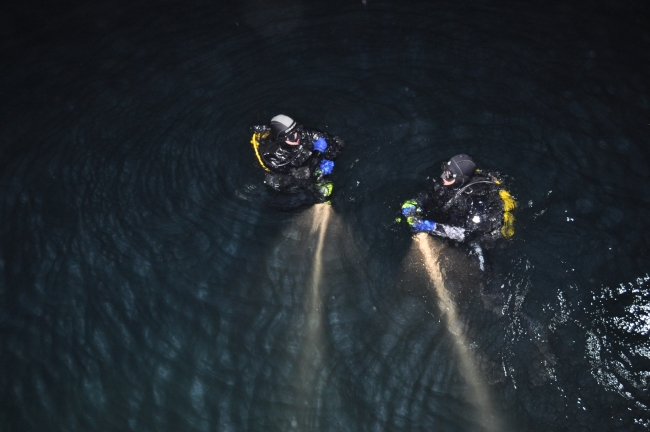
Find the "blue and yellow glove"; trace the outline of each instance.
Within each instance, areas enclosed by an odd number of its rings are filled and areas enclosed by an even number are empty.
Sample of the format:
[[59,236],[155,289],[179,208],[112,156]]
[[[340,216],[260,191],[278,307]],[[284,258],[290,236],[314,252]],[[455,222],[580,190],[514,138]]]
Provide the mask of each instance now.
[[402,205],[401,212],[406,218],[406,221],[413,230],[417,232],[431,232],[435,230],[436,224],[434,221],[420,219],[421,210],[420,203],[416,200],[408,200]]
[[402,206],[401,211],[402,215],[406,216],[407,218],[407,222],[409,217],[414,217],[421,212],[421,208],[419,207],[419,203],[415,200],[407,200]]

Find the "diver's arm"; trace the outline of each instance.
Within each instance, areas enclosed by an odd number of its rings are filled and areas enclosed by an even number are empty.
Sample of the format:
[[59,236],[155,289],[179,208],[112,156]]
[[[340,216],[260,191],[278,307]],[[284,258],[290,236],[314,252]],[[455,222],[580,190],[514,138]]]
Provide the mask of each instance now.
[[335,165],[334,161],[340,152],[344,141],[338,137],[335,137],[325,132],[307,129],[303,129],[302,134],[303,145],[305,149],[311,149],[312,153],[302,165],[308,165],[317,180],[319,180],[324,176],[331,174]]
[[262,153],[260,156],[266,166],[273,172],[284,174],[288,173],[291,167],[286,163],[286,161],[279,158],[277,156],[275,153]]
[[433,223],[435,224],[433,229],[425,232],[441,237],[461,242],[467,238],[468,232],[464,228],[443,224],[437,223]]
[[323,154],[324,158],[332,161],[336,159],[341,153],[345,144],[343,139],[337,136],[333,136],[328,134],[327,133],[325,137],[328,143],[328,146],[326,150]]
[[461,242],[467,238],[468,233],[464,228],[438,223],[431,220],[422,219],[414,217],[407,218],[407,221],[415,233],[416,232],[424,232],[441,237]]
[[[309,129],[304,129],[304,136],[314,147],[314,151],[319,151],[324,159],[335,160],[340,154],[345,144],[343,139],[337,136],[334,136],[326,132]],[[323,140],[319,144],[313,145],[321,139]]]
[[449,225],[437,223],[431,220],[422,219],[423,207],[421,199],[425,199],[425,195],[421,194],[416,199],[408,200],[402,205],[401,213],[405,216],[407,222],[415,232],[424,232],[441,237],[448,238],[457,241],[464,241],[468,233],[465,229]]

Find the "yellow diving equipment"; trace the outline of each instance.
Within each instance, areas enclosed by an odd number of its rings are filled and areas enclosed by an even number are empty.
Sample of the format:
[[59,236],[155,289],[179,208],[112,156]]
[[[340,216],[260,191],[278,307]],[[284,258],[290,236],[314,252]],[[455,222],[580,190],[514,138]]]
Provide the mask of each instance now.
[[252,144],[256,155],[260,164],[266,172],[271,170],[264,164],[259,152],[259,141],[267,137],[270,133],[270,131],[266,131],[264,132],[257,132],[253,133],[251,140],[251,144]]
[[509,192],[504,189],[500,189],[499,193],[504,205],[504,212],[503,216],[504,222],[501,231],[502,235],[506,238],[512,237],[514,234],[514,222],[515,218],[512,212],[517,206],[515,199],[511,196]]
[[[408,200],[404,202],[401,208],[402,214],[406,216],[407,223],[411,226],[414,224],[416,219],[415,216],[420,214],[422,210],[419,206],[418,201],[414,200]],[[401,222],[401,217],[400,220]]]

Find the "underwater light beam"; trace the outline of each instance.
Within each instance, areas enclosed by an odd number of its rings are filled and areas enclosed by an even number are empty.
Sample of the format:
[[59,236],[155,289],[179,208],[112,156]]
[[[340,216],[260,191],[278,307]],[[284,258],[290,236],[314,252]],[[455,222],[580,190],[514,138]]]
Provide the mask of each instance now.
[[309,232],[312,236],[317,235],[312,266],[312,271],[310,284],[311,290],[311,301],[307,317],[307,331],[305,339],[305,344],[312,345],[320,339],[320,335],[322,324],[322,311],[320,310],[321,298],[320,291],[322,280],[323,258],[323,248],[325,236],[328,228],[330,218],[333,211],[330,205],[323,204],[313,206],[311,231]]
[[311,274],[305,295],[305,306],[306,311],[304,333],[298,367],[297,387],[301,392],[299,400],[305,403],[304,407],[291,422],[292,427],[303,427],[316,428],[318,420],[318,413],[321,403],[321,395],[327,376],[327,369],[323,363],[324,353],[322,300],[321,291],[323,276],[323,253],[326,235],[331,224],[334,213],[332,207],[326,204],[317,204],[304,213],[304,218],[300,218],[302,223],[310,222],[309,229],[310,237],[314,239],[313,259],[311,269]]
[[475,403],[480,412],[480,422],[486,431],[502,431],[502,426],[492,406],[489,393],[485,383],[479,373],[467,341],[463,333],[463,326],[458,316],[456,307],[448,290],[446,289],[439,263],[442,244],[433,240],[428,234],[420,233],[414,237],[414,246],[420,253],[422,257],[422,262],[430,278],[438,298],[438,307],[444,318],[445,322],[453,337],[461,371],[471,389]]

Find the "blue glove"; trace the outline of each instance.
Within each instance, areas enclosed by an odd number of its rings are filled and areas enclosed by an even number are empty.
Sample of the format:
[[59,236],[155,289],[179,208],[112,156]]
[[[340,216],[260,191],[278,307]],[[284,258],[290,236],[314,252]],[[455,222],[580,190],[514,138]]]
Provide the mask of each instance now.
[[412,224],[412,228],[416,231],[421,232],[430,232],[434,230],[435,230],[436,224],[434,221],[424,220],[417,220]]
[[322,137],[312,143],[315,151],[324,152],[327,148],[328,146],[326,140]]
[[320,163],[319,168],[321,171],[322,175],[330,175],[333,170],[334,166],[334,162],[330,160],[326,159],[322,159]]

